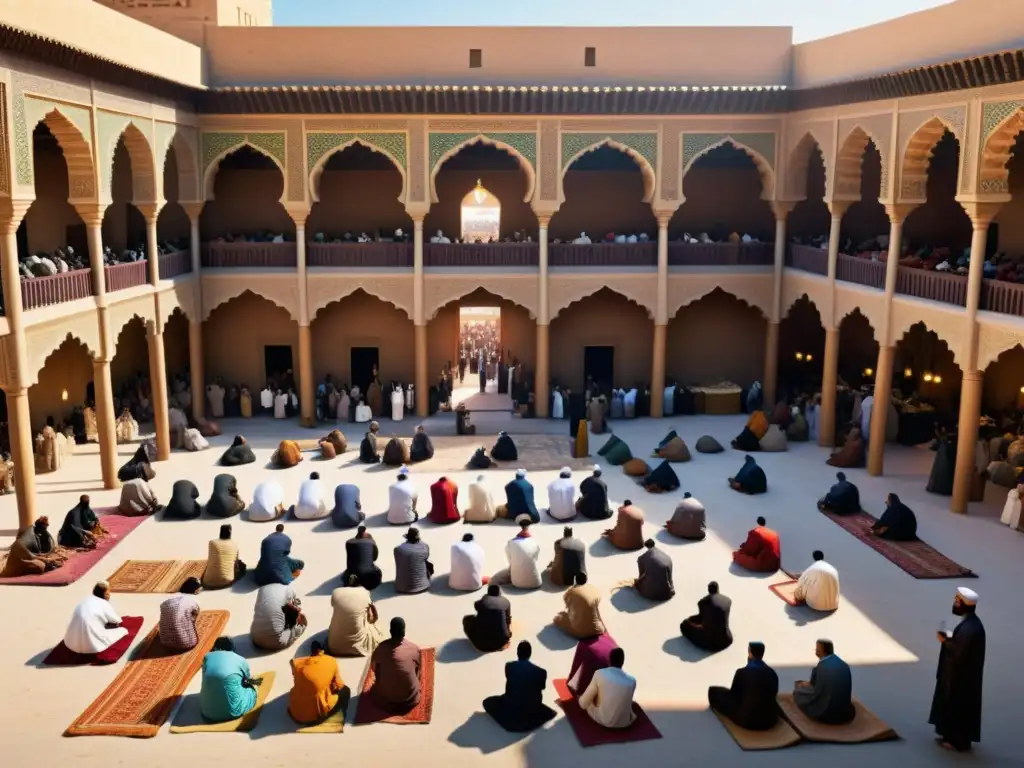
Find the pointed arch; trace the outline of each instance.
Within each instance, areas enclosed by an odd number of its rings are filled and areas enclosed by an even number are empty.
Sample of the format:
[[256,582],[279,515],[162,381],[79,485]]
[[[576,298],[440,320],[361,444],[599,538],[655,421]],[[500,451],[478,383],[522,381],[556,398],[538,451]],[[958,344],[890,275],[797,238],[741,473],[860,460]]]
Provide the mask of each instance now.
[[830,170],[821,143],[811,130],[807,130],[794,147],[788,158],[785,182],[785,198],[793,200],[805,200],[807,195],[807,182],[808,168],[813,152],[817,152],[821,157],[825,175],[825,189],[829,189],[830,179]]
[[27,385],[31,386],[39,383],[40,374],[50,360],[67,341],[72,341],[84,348],[91,361],[95,361],[99,346],[98,330],[93,334],[96,338],[90,338],[90,334],[70,331],[57,327],[50,329],[30,330],[25,333],[29,343],[28,366],[31,373]]
[[196,167],[197,163],[197,153],[195,148],[180,126],[170,125],[168,130],[158,125],[158,142],[160,131],[165,130],[164,142],[158,143],[158,156],[160,160],[159,177],[161,192],[163,196],[163,182],[171,150],[174,152],[178,177],[178,194],[179,202],[186,201],[197,201],[201,199]]
[[310,325],[325,310],[333,304],[338,303],[360,291],[386,304],[390,305],[407,316],[412,321],[413,315],[409,308],[404,306],[385,290],[381,290],[372,284],[365,284],[361,282],[348,282],[345,286],[333,291],[331,295],[325,295],[314,303],[310,302],[309,310],[310,314]]
[[585,155],[607,146],[629,156],[636,164],[641,172],[644,183],[644,192],[643,203],[650,203],[654,198],[656,187],[656,172],[650,161],[643,154],[629,146],[614,139],[610,136],[605,137],[578,151],[568,160],[564,159],[560,179],[559,200],[561,204],[565,202],[563,186],[565,175],[571,170],[574,163]]
[[[709,282],[703,283],[693,291],[689,291],[674,304],[670,301],[668,316],[669,321],[675,318],[683,309],[696,303],[712,295],[717,291],[757,311],[762,318],[767,319],[768,315],[767,309],[760,300],[760,291],[757,286],[740,281],[729,281],[729,288]],[[744,290],[750,287],[754,290]]]
[[929,118],[916,128],[907,141],[900,156],[900,182],[899,199],[909,201],[924,201],[926,196],[928,172],[936,146],[947,131],[953,134],[959,145],[960,139],[953,127],[944,117],[936,115]]
[[758,169],[762,184],[762,199],[769,200],[774,199],[775,174],[770,162],[758,151],[728,134],[720,140],[715,142],[704,148],[692,157],[682,171],[682,177],[685,183],[686,175],[696,162],[712,151],[727,144],[741,151],[751,158]]
[[226,157],[243,148],[247,147],[269,159],[280,171],[282,178],[282,193],[280,201],[283,205],[287,199],[287,171],[283,164],[271,153],[246,138],[221,151],[210,160],[203,177],[203,199],[207,201],[215,200],[214,186],[221,163]]
[[428,320],[433,319],[443,307],[481,289],[497,297],[509,301],[526,310],[532,319],[536,319],[537,282],[534,276],[499,278],[484,281],[478,278],[462,278],[450,275],[429,278],[424,289],[424,314]]
[[[28,127],[30,140],[33,131],[40,122],[44,124],[54,136],[63,153],[68,170],[69,184],[69,203],[94,200],[97,194],[95,168],[90,141],[78,126],[66,115],[59,106],[55,106]],[[34,176],[34,158],[33,160],[33,178]]]
[[862,165],[865,151],[869,143],[873,143],[882,158],[882,167],[885,168],[885,158],[881,151],[880,147],[885,146],[874,137],[870,131],[858,124],[854,126],[843,140],[837,153],[833,194],[838,199],[860,199],[861,189]]
[[[296,306],[283,295],[275,295],[273,291],[268,291],[269,285],[264,283],[258,292],[246,287],[240,281],[232,280],[228,283],[218,282],[219,291],[208,296],[204,291],[203,321],[209,320],[214,311],[220,306],[228,304],[233,300],[246,294],[250,294],[273,304],[286,311],[291,319],[298,321]],[[291,291],[287,290],[289,299]]]
[[619,286],[613,285],[594,285],[589,284],[580,286],[579,290],[564,296],[557,306],[553,304],[551,305],[549,319],[551,323],[562,313],[573,305],[596,295],[605,289],[621,297],[645,311],[650,319],[654,320],[654,312],[645,303],[630,295],[628,291],[621,290]]
[[799,305],[808,307],[814,311],[818,318],[820,324],[824,329],[826,327],[822,313],[815,302],[806,292],[792,300],[786,308],[781,319],[784,320],[790,316],[795,308]]
[[155,154],[149,139],[132,117],[101,112],[100,116],[106,123],[112,121],[117,124],[111,126],[101,157],[104,163],[102,184],[104,193],[110,195],[113,185],[114,165],[117,146],[122,139],[131,162],[132,180],[132,202],[136,204],[157,202],[157,195]]
[[430,194],[432,203],[438,203],[439,199],[436,190],[436,178],[446,161],[458,154],[462,149],[479,143],[501,149],[516,159],[527,177],[527,188],[523,202],[528,203],[532,200],[536,186],[536,170],[529,159],[513,146],[499,139],[481,133],[462,141],[440,155],[431,169],[430,176]]
[[354,145],[360,145],[387,158],[399,173],[402,180],[401,192],[398,198],[400,202],[404,201],[407,189],[407,173],[402,163],[388,150],[368,140],[362,136],[354,136],[348,140],[337,144],[326,151],[317,162],[309,171],[308,181],[312,202],[320,202],[319,185],[322,174],[327,164],[333,156]]
[[986,193],[1004,194],[1009,192],[1009,172],[1008,163],[1018,135],[1024,128],[1024,107],[1019,107],[996,125],[983,144],[979,172],[979,192]]

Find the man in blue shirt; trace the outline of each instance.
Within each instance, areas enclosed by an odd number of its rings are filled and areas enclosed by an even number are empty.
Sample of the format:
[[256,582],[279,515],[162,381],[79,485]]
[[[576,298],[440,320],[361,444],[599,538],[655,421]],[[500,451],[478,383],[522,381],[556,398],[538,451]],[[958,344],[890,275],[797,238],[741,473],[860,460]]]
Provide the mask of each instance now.
[[202,667],[202,681],[200,695],[201,712],[206,721],[223,722],[237,719],[255,707],[257,699],[257,687],[262,681],[251,677],[250,669],[246,660],[234,651],[234,647],[230,638],[222,637],[216,640],[212,651],[204,657]]

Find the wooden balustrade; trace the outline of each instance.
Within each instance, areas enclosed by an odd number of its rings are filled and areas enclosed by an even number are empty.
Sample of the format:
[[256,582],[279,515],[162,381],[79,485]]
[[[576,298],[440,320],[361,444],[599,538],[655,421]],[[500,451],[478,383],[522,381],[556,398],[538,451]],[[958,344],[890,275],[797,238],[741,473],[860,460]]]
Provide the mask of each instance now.
[[837,280],[854,283],[882,290],[885,288],[886,263],[869,259],[845,254],[838,254],[837,261],[836,276]]
[[140,261],[122,263],[104,266],[106,292],[113,292],[148,284],[148,269],[146,260]]
[[899,267],[897,272],[896,293],[964,307],[966,303],[968,277],[907,267]]
[[21,279],[21,288],[23,308],[27,310],[68,302],[92,296],[92,279],[91,270],[86,268],[44,277],[25,278]]
[[191,254],[190,250],[180,250],[174,252],[160,255],[159,260],[159,277],[162,279],[170,279],[181,275],[190,273],[192,269]]
[[413,266],[413,244],[409,242],[390,243],[384,242],[374,243],[310,243],[307,247],[307,265],[311,267],[371,268],[408,268]]
[[774,261],[774,245],[770,243],[699,243],[669,242],[668,247],[668,263],[672,266],[771,266]]
[[1024,284],[985,279],[983,280],[980,305],[983,310],[1024,317]]
[[587,245],[583,244],[553,244],[549,246],[549,265],[561,267],[584,266],[634,266],[657,267],[657,242],[646,243],[600,243]]
[[208,268],[297,268],[297,248],[294,242],[275,243],[265,242],[213,242],[204,244],[201,251],[201,265]]
[[426,243],[424,247],[424,266],[429,267],[537,267],[539,263],[539,245],[535,243],[440,244]]
[[828,251],[814,246],[790,244],[787,251],[786,265],[795,269],[825,276],[828,274]]

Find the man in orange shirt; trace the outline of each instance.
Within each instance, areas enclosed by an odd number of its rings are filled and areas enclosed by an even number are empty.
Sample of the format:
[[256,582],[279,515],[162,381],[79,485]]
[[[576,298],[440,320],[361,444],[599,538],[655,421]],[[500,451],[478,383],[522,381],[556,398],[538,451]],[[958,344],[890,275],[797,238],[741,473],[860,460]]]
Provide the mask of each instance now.
[[733,554],[733,561],[738,565],[750,571],[773,573],[781,568],[781,547],[778,533],[766,526],[766,521],[764,517],[757,517],[757,527],[749,531],[747,539]]
[[[326,655],[320,642],[314,641],[311,646],[311,653],[309,657],[296,658],[291,661],[293,676],[293,686],[289,695],[288,712],[300,724],[308,724],[320,722],[329,716],[339,704],[342,693],[348,694],[348,690],[342,680],[337,662],[332,656]],[[344,702],[349,698],[345,694]]]

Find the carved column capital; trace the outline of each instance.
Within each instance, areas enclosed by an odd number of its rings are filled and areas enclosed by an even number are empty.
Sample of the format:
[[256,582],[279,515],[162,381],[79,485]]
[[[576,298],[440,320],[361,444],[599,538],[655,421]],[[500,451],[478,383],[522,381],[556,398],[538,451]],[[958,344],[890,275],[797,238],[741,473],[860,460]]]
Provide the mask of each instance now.
[[796,205],[797,201],[774,200],[769,202],[776,220],[785,220]]
[[833,200],[826,203],[833,218],[841,218],[855,201],[847,200]]
[[884,205],[891,224],[902,224],[910,213],[918,206],[916,203],[888,203]]
[[103,219],[107,204],[100,202],[77,202],[73,204],[76,211],[87,227],[98,227],[102,226]]
[[206,203],[205,201],[197,201],[193,202],[183,202],[179,203],[189,217],[191,221],[198,221]]
[[143,216],[147,224],[155,224],[159,216],[160,211],[165,203],[153,202],[146,202],[142,203],[132,203],[138,209]]
[[974,229],[986,229],[1009,199],[1007,195],[1005,199],[987,200],[958,200],[970,218]]
[[0,234],[15,234],[33,201],[34,200],[16,200],[8,198],[0,198]]

